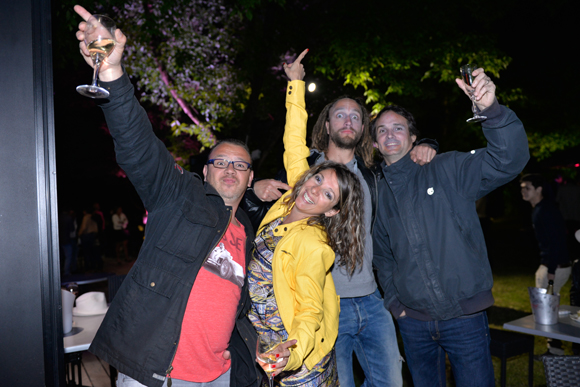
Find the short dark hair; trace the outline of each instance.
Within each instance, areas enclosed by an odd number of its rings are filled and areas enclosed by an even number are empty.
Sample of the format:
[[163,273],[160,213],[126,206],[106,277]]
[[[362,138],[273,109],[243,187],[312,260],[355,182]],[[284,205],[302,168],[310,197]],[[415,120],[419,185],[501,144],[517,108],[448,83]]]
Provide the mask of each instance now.
[[534,187],[535,188],[542,187],[543,189],[547,185],[547,181],[546,180],[542,175],[538,174],[526,174],[520,178],[520,183],[526,182],[530,182]]
[[413,115],[409,111],[402,107],[395,105],[388,105],[382,109],[371,122],[371,127],[370,131],[373,141],[377,142],[376,141],[376,127],[378,119],[384,114],[391,111],[403,117],[407,120],[410,134],[416,136],[416,140],[419,139],[420,133],[417,127],[416,122]]
[[211,148],[209,153],[208,154],[208,158],[209,160],[209,155],[220,145],[225,144],[229,144],[241,147],[247,152],[250,160],[251,160],[251,153],[247,144],[239,140],[231,138],[225,138],[227,139],[220,140]]
[[536,189],[540,187],[542,188],[542,196],[547,199],[552,199],[552,190],[550,185],[546,179],[542,175],[533,173],[531,174],[526,174],[520,178],[520,183],[529,182]]

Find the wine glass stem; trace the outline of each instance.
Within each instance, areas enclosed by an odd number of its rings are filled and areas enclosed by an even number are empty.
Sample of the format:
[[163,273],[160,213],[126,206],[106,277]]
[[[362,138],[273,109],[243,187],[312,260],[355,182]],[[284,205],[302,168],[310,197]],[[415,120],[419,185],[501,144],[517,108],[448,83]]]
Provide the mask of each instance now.
[[269,376],[269,386],[272,387],[273,387],[273,376]]
[[101,61],[96,61],[95,63],[94,70],[92,86],[97,86],[98,77],[101,64]]
[[474,115],[476,115],[478,114],[478,110],[475,103],[475,97],[471,92],[470,97],[471,101],[472,99],[472,111]]

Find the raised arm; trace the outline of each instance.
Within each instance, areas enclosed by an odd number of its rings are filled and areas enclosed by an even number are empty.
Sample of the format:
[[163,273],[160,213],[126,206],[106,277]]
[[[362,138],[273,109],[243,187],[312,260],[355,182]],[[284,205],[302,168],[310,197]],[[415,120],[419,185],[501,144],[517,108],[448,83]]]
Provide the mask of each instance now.
[[[129,178],[139,194],[146,208],[150,211],[178,197],[181,184],[186,184],[188,180],[184,178],[184,171],[175,162],[163,143],[157,138],[153,132],[151,124],[145,111],[134,96],[134,89],[121,65],[121,59],[126,38],[118,28],[115,35],[117,43],[113,52],[103,63],[99,77],[101,86],[110,90],[110,98],[98,101],[103,110],[107,124],[114,141],[117,161]],[[84,41],[85,22],[81,22],[76,35],[81,53],[87,62],[93,65]],[[85,21],[92,15],[81,6],[75,6],[75,10]],[[203,188],[200,180],[199,187]]]
[[309,50],[307,49],[300,54],[294,63],[290,64],[285,64],[284,68],[289,80],[286,96],[286,105],[287,111],[285,129],[283,140],[285,149],[284,156],[284,165],[287,173],[289,186],[294,186],[300,177],[309,167],[306,159],[311,154],[306,144],[307,113],[305,109],[305,103],[304,99],[305,91],[305,86],[302,80],[305,74],[304,68],[301,61]]
[[[499,104],[496,98],[496,86],[480,67],[472,72],[475,78],[472,84],[476,105],[487,119],[482,123],[483,133],[488,142],[487,147],[459,155],[455,158],[457,186],[460,192],[467,198],[471,200],[477,200],[493,190],[511,181],[523,170],[529,159],[529,148],[526,134],[522,123],[513,111],[506,107]],[[468,86],[461,79],[456,79],[457,84],[469,97]]]

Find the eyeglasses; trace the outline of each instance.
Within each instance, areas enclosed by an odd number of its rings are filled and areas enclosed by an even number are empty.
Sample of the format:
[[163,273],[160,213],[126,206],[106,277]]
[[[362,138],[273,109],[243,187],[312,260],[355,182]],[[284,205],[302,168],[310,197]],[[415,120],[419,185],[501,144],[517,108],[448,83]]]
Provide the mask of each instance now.
[[234,169],[237,170],[242,171],[246,171],[252,167],[250,163],[243,161],[231,161],[224,159],[216,158],[218,159],[209,159],[206,164],[208,165],[211,164],[216,168],[223,169],[229,168],[227,167],[231,164],[232,164]]

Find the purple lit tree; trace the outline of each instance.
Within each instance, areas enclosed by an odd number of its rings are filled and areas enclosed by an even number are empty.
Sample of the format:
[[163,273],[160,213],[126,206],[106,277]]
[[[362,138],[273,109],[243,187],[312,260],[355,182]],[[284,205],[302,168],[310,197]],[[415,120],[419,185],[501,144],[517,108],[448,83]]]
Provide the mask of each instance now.
[[[171,141],[170,149],[177,159],[189,157],[196,147],[198,152],[216,143],[215,135],[243,109],[245,84],[239,80],[238,71],[232,64],[237,51],[235,33],[240,26],[241,18],[238,13],[225,6],[223,0],[132,0],[114,8],[119,26],[129,38],[126,49],[125,66],[129,75],[137,80],[137,86],[141,93],[141,100],[158,106],[162,123],[169,126],[177,141]],[[192,138],[198,139],[200,146]]]

